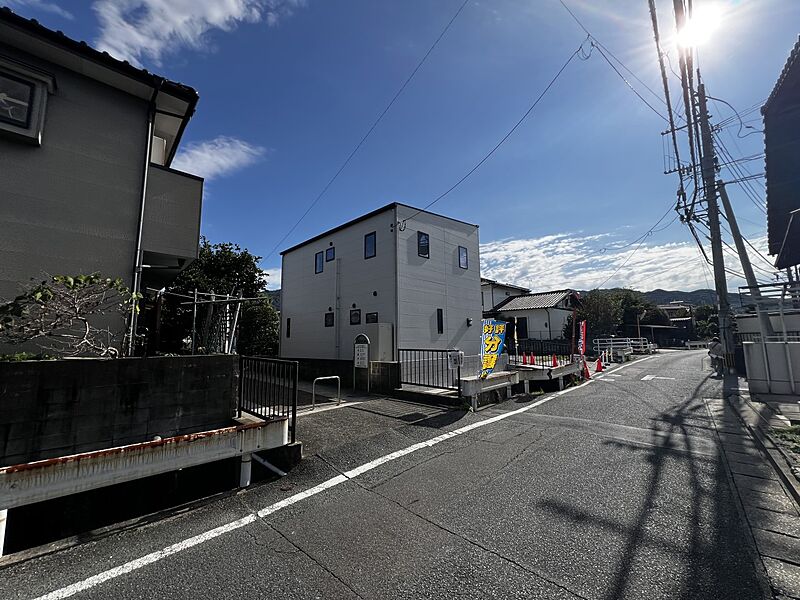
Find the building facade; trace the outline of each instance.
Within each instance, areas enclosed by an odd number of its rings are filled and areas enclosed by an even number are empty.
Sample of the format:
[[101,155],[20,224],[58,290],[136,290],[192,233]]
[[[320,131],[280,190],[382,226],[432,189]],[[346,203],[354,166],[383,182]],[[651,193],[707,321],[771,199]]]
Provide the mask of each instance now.
[[[169,168],[184,130],[199,98],[193,89],[149,73],[17,15],[7,9],[0,9],[0,232],[0,299],[12,299],[32,280],[40,281],[51,275],[101,274],[122,279],[131,289],[162,288],[198,255],[203,179]],[[116,323],[115,329],[124,331],[125,323]]]
[[281,297],[281,357],[298,359],[352,360],[355,337],[363,333],[371,339],[370,360],[397,360],[398,348],[460,349],[470,356],[480,353],[481,294],[480,287],[478,226],[394,202],[282,252]]
[[795,268],[795,274],[800,274],[797,269],[800,264],[800,195],[798,191],[798,171],[800,167],[800,38],[792,50],[773,90],[762,108],[764,123],[768,253],[775,256],[775,266],[779,269]]
[[485,313],[489,312],[496,306],[502,302],[506,301],[509,297],[524,294],[530,293],[531,289],[509,284],[501,283],[494,280],[481,277],[481,288],[482,308]]
[[528,339],[545,340],[565,339],[564,328],[574,309],[574,293],[569,289],[556,291],[510,296],[495,307],[491,314],[501,320],[509,322],[517,340],[524,340]]

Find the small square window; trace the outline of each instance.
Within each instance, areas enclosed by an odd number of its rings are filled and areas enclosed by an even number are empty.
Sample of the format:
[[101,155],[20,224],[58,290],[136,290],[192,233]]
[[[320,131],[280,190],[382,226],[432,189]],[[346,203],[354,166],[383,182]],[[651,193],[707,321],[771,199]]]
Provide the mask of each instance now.
[[361,309],[351,309],[350,312],[350,325],[361,325]]
[[324,263],[323,260],[323,252],[322,251],[315,253],[315,275],[323,272]]
[[35,85],[29,82],[5,73],[0,73],[0,120],[7,123],[23,128],[28,128],[30,124]]
[[325,254],[325,261],[328,262],[333,261],[335,258],[335,247],[330,247],[326,249]]
[[376,232],[372,232],[365,235],[364,242],[364,258],[368,259],[376,256]]
[[420,231],[417,234],[417,242],[418,256],[425,258],[430,258],[429,234]]
[[324,326],[327,327],[333,327],[334,325],[334,312],[327,312],[324,316]]
[[366,313],[365,318],[365,322],[369,324],[370,323],[378,323],[378,313],[376,312],[369,312],[371,313]]
[[463,269],[468,269],[468,249],[459,245],[458,249],[459,267]]

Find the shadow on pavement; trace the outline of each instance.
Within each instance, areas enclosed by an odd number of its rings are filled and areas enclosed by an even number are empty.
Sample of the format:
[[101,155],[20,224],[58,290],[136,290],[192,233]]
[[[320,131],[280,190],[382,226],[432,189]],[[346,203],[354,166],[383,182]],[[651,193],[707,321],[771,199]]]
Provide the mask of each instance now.
[[[646,446],[609,440],[603,444],[625,447],[634,452],[645,453],[650,469],[643,501],[632,524],[622,522],[612,515],[591,514],[559,500],[545,500],[539,505],[565,519],[599,527],[623,536],[625,540],[620,558],[602,597],[607,600],[639,596],[632,588],[631,574],[642,573],[642,561],[650,560],[652,545],[670,554],[684,574],[679,592],[670,597],[683,600],[718,598],[759,598],[763,593],[751,558],[750,543],[733,497],[721,448],[717,444],[717,455],[712,457],[693,453],[692,439],[687,430],[688,420],[706,414],[703,397],[715,395],[709,390],[710,376],[706,376],[697,386],[690,397],[673,408],[659,413],[654,419],[670,424],[667,431],[653,436],[653,446]],[[658,527],[663,528],[653,517],[675,498],[666,487],[665,470],[675,468],[676,461],[685,466],[689,496],[687,534],[682,532],[683,522],[677,523],[674,537],[654,536]],[[671,440],[678,435],[685,436],[685,451],[677,452]],[[659,569],[659,564],[646,564],[643,569]]]

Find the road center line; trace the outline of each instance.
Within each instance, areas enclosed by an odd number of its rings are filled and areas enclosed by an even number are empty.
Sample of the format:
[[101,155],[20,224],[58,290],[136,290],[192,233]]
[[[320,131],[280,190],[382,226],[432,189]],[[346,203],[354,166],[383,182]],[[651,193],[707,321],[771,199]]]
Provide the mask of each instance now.
[[[521,408],[479,421],[383,456],[325,481],[304,491],[300,492],[239,519],[215,528],[95,575],[83,580],[36,598],[35,600],[60,600],[89,589],[200,544],[253,523],[257,520],[336,486],[394,460],[422,449],[431,447],[452,438],[528,411],[553,399],[592,383],[591,379],[581,384],[555,393]],[[612,370],[616,371],[636,363],[632,362]],[[638,363],[655,357],[649,357],[634,362]]]

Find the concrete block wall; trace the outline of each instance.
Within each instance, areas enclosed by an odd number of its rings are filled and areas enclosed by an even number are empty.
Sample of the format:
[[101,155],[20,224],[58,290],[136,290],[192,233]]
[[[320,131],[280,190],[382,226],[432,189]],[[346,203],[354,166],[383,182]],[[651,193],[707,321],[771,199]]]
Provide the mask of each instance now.
[[0,363],[0,467],[151,440],[156,436],[165,437],[201,431],[230,425],[236,409],[238,373],[238,356],[219,356],[166,357],[109,360],[93,359]]

